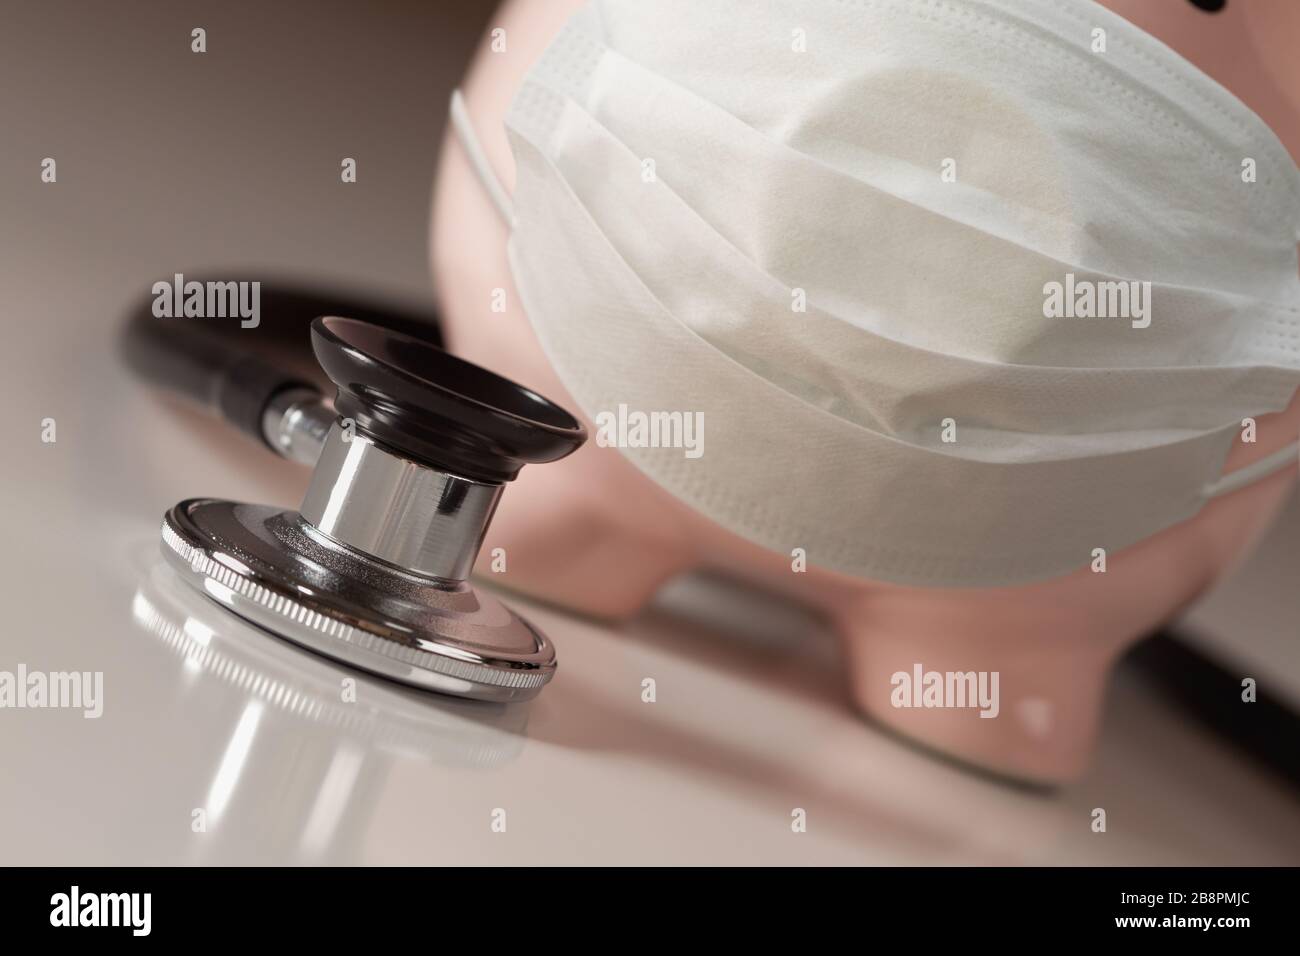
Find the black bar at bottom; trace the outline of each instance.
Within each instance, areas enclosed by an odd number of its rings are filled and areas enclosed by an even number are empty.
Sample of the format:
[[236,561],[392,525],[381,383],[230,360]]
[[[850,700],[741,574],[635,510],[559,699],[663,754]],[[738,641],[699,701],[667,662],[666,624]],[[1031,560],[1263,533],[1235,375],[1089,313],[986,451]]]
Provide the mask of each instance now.
[[331,869],[52,869],[1,870],[0,916],[6,942],[74,935],[81,944],[117,939],[201,940],[206,946],[276,940],[294,945],[426,939],[428,945],[498,944],[532,946],[579,940],[619,948],[639,940],[696,946],[704,939],[722,938],[733,944],[755,933],[771,948],[794,934],[805,947],[816,938],[883,942],[901,933],[925,945],[949,939],[973,943],[1029,942],[1052,946],[1096,937],[1182,943],[1198,938],[1229,946],[1260,930],[1272,936],[1294,927],[1295,871],[1286,869],[899,869],[870,872],[780,873],[736,870],[724,875],[677,870],[670,875],[627,871],[595,880],[582,873],[571,883],[560,873],[467,869],[452,873],[412,869],[369,869],[349,872]]

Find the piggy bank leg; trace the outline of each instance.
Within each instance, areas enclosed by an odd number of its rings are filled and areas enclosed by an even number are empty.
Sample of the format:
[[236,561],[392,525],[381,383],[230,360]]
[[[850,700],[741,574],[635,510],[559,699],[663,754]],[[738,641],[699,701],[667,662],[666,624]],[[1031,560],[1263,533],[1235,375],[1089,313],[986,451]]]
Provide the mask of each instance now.
[[582,448],[573,459],[536,469],[525,469],[505,494],[481,550],[477,570],[483,580],[588,615],[618,620],[633,616],[647,604],[667,580],[694,565],[693,549],[684,531],[680,505],[651,484],[622,461],[605,461],[612,449]]
[[1058,579],[1014,588],[979,590],[926,590],[876,585],[848,586],[828,610],[844,645],[853,697],[864,714],[894,731],[959,760],[1018,779],[1046,783],[1063,782],[1082,774],[1094,747],[1109,674],[1128,647],[1165,625],[1221,577],[1269,526],[1295,480],[1293,468],[1207,505],[1197,517],[1111,556],[1103,572],[1088,567]]
[[1049,619],[1009,621],[1003,612],[987,620],[991,626],[972,626],[971,618],[987,610],[977,598],[973,604],[928,598],[921,604],[899,602],[872,590],[859,603],[841,608],[833,620],[843,642],[853,697],[860,710],[872,720],[924,746],[966,763],[1020,780],[1048,784],[1076,778],[1086,766],[1095,741],[1107,680],[1117,657],[1130,638],[1099,638],[1077,622]]

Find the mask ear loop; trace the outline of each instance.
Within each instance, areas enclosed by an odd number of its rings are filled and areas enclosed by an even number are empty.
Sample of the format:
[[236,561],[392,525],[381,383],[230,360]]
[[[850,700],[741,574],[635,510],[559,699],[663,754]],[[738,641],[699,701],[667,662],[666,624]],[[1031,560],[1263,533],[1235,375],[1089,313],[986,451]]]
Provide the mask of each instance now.
[[507,226],[513,226],[512,202],[495,173],[472,126],[462,92],[457,88],[452,95],[450,103],[450,117],[453,128],[481,183]]
[[[1300,459],[1300,442],[1293,442],[1274,453],[1217,479],[1205,485],[1202,490],[1202,495],[1206,498],[1212,498],[1238,490]],[[1296,239],[1300,244],[1300,226],[1296,227]]]
[[1235,491],[1293,463],[1300,457],[1300,441],[1289,445],[1261,459],[1227,474],[1203,487],[1202,495],[1208,499]]

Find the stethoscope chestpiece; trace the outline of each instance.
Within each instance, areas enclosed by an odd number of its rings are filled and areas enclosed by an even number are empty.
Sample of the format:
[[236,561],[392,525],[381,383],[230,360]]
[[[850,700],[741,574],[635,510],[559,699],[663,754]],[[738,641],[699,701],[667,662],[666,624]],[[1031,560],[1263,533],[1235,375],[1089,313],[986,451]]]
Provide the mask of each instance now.
[[587,437],[581,422],[540,395],[409,335],[350,319],[324,316],[312,323],[312,344],[319,363],[338,389],[332,413],[318,394],[301,389],[274,397],[264,409],[267,442],[287,456],[317,463],[300,512],[210,499],[187,499],[168,511],[162,527],[163,553],[190,584],[241,617],[303,647],[358,668],[422,688],[477,699],[507,701],[531,698],[552,678],[557,663],[553,646],[539,630],[469,582],[469,574],[503,489],[525,464],[555,461],[577,449]]

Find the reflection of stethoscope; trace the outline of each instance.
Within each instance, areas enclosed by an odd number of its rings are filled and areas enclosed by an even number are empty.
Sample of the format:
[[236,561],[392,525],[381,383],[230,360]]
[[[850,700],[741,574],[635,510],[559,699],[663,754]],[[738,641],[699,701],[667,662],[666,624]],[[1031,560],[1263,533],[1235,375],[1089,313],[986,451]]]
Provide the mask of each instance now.
[[[434,700],[395,683],[358,676],[349,695],[331,662],[306,654],[287,642],[269,639],[176,582],[171,569],[156,563],[139,574],[131,608],[134,621],[157,640],[150,656],[152,666],[175,662],[167,672],[182,694],[174,707],[204,713],[207,732],[218,734],[215,750],[200,750],[170,767],[172,787],[200,794],[207,828],[221,828],[226,837],[173,848],[189,862],[217,863],[247,859],[250,852],[264,858],[289,856],[307,862],[339,862],[363,858],[366,836],[373,831],[392,774],[423,765],[463,777],[466,772],[502,770],[515,761],[525,746],[529,708],[448,698]],[[261,796],[275,788],[285,789],[274,826],[268,828]],[[133,548],[127,559],[145,558],[142,550]]]
[[[210,319],[154,318],[147,305],[132,315],[123,343],[128,364],[142,377],[199,400],[286,458],[316,466],[300,512],[205,498],[183,500],[166,514],[162,528],[163,554],[189,584],[235,613],[283,638],[344,663],[418,687],[478,699],[505,701],[532,698],[555,672],[555,649],[540,631],[467,580],[502,491],[524,464],[558,460],[584,443],[586,430],[570,413],[528,389],[448,354],[433,344],[437,330],[400,315],[347,306],[346,299],[264,288],[260,302],[270,330],[302,336],[308,320],[315,358],[338,390],[332,408],[319,389],[230,338],[251,334],[239,329],[222,338],[202,326]],[[326,316],[343,310],[371,321]]]

